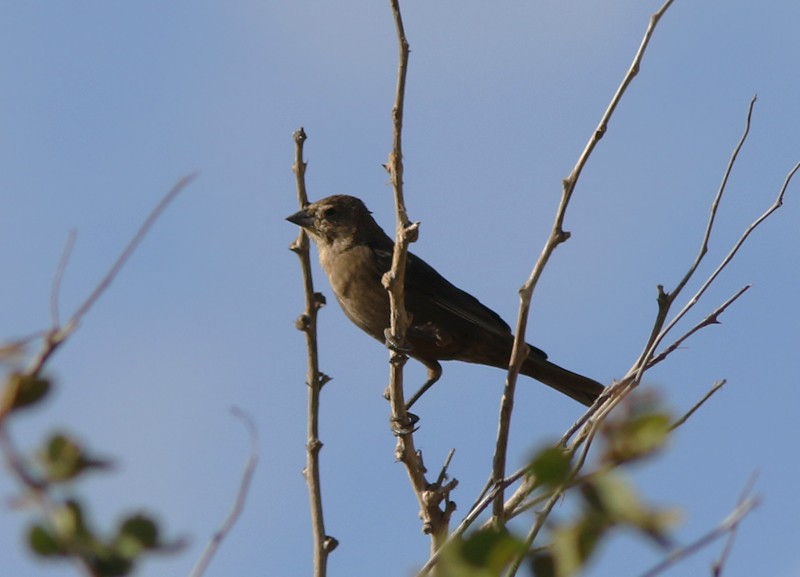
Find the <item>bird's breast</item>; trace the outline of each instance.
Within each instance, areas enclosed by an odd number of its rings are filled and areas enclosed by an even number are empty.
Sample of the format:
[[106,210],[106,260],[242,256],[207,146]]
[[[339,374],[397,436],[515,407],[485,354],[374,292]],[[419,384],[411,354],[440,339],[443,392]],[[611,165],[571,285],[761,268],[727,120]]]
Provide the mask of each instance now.
[[378,340],[385,341],[384,332],[389,325],[389,301],[387,292],[381,281],[383,273],[379,268],[372,252],[367,246],[357,246],[341,252],[332,250],[320,251],[320,262],[327,275],[335,296],[347,317],[360,328]]

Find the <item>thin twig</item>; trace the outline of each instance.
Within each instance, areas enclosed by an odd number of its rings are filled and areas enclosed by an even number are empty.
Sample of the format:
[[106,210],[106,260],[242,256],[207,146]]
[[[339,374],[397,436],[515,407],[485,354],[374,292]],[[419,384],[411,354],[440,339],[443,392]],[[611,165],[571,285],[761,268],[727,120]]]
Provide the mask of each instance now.
[[[626,396],[627,392],[639,384],[645,371],[672,351],[698,329],[714,323],[722,312],[745,292],[749,287],[742,288],[701,322],[670,346],[661,354],[654,356],[655,349],[674,326],[698,301],[708,288],[733,259],[749,236],[756,228],[782,205],[785,194],[794,176],[800,168],[799,162],[787,174],[775,200],[771,206],[748,226],[726,256],[684,307],[668,325],[664,326],[671,305],[680,291],[686,284],[687,276],[683,278],[672,293],[665,292],[662,286],[658,286],[658,311],[648,343],[637,361],[622,380],[607,388],[601,397],[589,411],[593,419],[600,421]],[[742,138],[738,142],[726,169],[723,181],[712,204],[712,214],[718,205],[734,161],[749,131],[749,126],[754,100],[752,100],[748,109],[747,120]],[[702,245],[706,243],[715,219],[711,216],[707,225]],[[574,425],[569,432],[570,436],[580,429]],[[693,262],[689,272],[696,271],[697,267]],[[579,427],[585,427],[589,421],[585,420]],[[704,252],[701,245],[700,258]]]
[[[712,564],[712,577],[721,577],[725,565],[732,551],[735,538],[738,529],[738,525],[732,527],[728,535],[728,538],[719,559]],[[742,491],[739,501],[740,506],[751,492],[757,478],[757,474],[753,473]]]
[[[82,319],[105,292],[140,244],[158,219],[169,205],[196,177],[196,172],[180,179],[148,215],[138,230],[117,258],[108,271],[92,292],[78,308],[63,327],[53,327],[47,334],[42,348],[27,372],[32,375],[37,375],[50,357],[77,327]],[[56,273],[56,278],[60,283],[60,274]],[[58,309],[53,309],[56,314]],[[66,259],[62,256],[62,262]]]
[[75,230],[71,230],[68,236],[52,282],[50,298],[51,320],[51,328],[55,329],[60,326],[59,302],[61,283],[68,262],[75,244],[77,234]]
[[[569,176],[562,183],[562,195],[551,232],[529,278],[519,291],[520,303],[510,364],[501,404],[498,431],[494,456],[492,477],[495,481],[505,478],[505,471],[510,423],[513,406],[516,381],[521,366],[527,355],[525,336],[531,303],[536,284],[556,247],[567,240],[570,235],[563,227],[566,211],[582,171],[597,144],[607,131],[609,122],[628,87],[638,73],[647,47],[658,23],[674,0],[668,0],[651,17],[643,38],[631,65],[592,135]],[[498,491],[493,504],[493,523],[501,527],[504,523],[504,491]]]
[[[180,179],[149,214],[134,236],[112,265],[104,277],[64,326],[60,326],[58,302],[62,278],[74,245],[75,233],[70,233],[55,273],[51,289],[50,300],[51,328],[44,333],[42,346],[24,373],[28,377],[37,377],[55,352],[69,337],[76,329],[82,319],[107,289],[152,227],[167,207],[187,186],[195,177],[194,173]],[[48,521],[55,526],[59,524],[56,518],[55,507],[48,492],[48,486],[29,471],[24,459],[9,436],[4,418],[0,417],[0,451],[3,455],[10,471],[27,490],[27,494],[35,499]],[[81,572],[90,577],[96,574],[90,562],[83,555],[73,554],[73,563]],[[17,342],[21,348],[30,337]]]
[[694,542],[671,553],[662,561],[652,568],[641,575],[641,577],[653,577],[665,571],[682,560],[701,550],[716,540],[735,530],[745,517],[756,507],[760,504],[760,499],[756,497],[750,497],[741,502],[718,526]]
[[683,425],[706,401],[726,384],[726,380],[723,379],[714,383],[708,392],[688,411],[670,426],[669,430],[672,431]]
[[[324,296],[314,290],[308,238],[302,227],[297,238],[290,247],[298,256],[301,266],[304,286],[305,310],[298,320],[296,327],[304,333],[306,338],[307,360],[307,379],[308,391],[306,464],[304,472],[309,493],[310,510],[313,540],[313,569],[315,577],[326,577],[328,554],[333,551],[338,543],[335,538],[328,536],[325,531],[319,454],[323,445],[319,437],[319,418],[320,398],[322,387],[331,379],[320,371],[317,338],[317,318],[319,309],[325,304]],[[308,201],[304,176],[307,164],[303,158],[303,148],[307,135],[302,127],[293,134],[295,145],[295,159],[292,169],[295,174],[299,205],[302,209],[307,205]]]
[[147,217],[131,240],[113,264],[105,276],[85,301],[76,311],[64,327],[63,331],[70,331],[86,314],[110,285],[138,247],[160,216],[177,196],[196,178],[197,173],[193,173],[180,179],[173,187],[159,202]]
[[720,305],[710,314],[677,339],[665,349],[654,356],[647,364],[646,368],[649,369],[666,358],[670,354],[681,346],[684,341],[700,330],[710,325],[719,323],[719,317],[724,311],[747,291],[751,288],[751,285],[746,285],[740,289],[726,301]]
[[250,452],[241,477],[239,488],[230,512],[221,526],[212,537],[191,573],[189,577],[199,577],[203,575],[223,540],[230,532],[243,511],[247,495],[258,460],[258,433],[252,420],[247,414],[237,407],[233,407],[231,411],[233,415],[241,420],[247,428],[250,438]]
[[[680,312],[664,326],[668,312],[673,303],[693,276],[707,252],[709,242],[721,199],[726,189],[729,178],[739,154],[749,135],[753,111],[757,98],[753,97],[749,103],[744,130],[732,153],[724,172],[722,180],[710,208],[709,217],[697,256],[685,275],[671,292],[664,292],[663,287],[659,286],[659,312],[650,337],[639,359],[635,365],[639,373],[643,373],[660,343],[672,329],[693,307],[718,275],[732,259],[739,247],[735,247],[687,303]],[[738,245],[742,244],[745,235]]]
[[[555,490],[543,508],[537,512],[534,524],[524,539],[524,547],[520,547],[525,551],[529,550],[544,525],[545,522],[554,507],[562,497],[563,493],[567,486],[566,484]],[[510,564],[505,574],[505,577],[514,577],[525,558],[524,554],[515,557]]]

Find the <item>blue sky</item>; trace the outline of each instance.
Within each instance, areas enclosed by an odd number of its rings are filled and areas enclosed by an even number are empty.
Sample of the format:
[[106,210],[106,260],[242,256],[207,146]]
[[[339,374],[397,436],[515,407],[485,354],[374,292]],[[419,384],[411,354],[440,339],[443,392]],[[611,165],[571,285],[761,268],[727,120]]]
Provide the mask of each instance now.
[[[385,228],[392,229],[392,196],[383,164],[391,144],[390,112],[396,71],[396,45],[388,2],[300,2],[6,3],[0,7],[0,244],[6,277],[0,306],[3,339],[48,327],[50,281],[69,231],[78,230],[77,244],[63,282],[60,305],[65,316],[89,293],[154,204],[181,177],[196,170],[200,175],[170,209],[50,367],[58,387],[44,407],[12,422],[13,437],[27,449],[52,430],[67,429],[118,463],[113,474],[95,475],[78,485],[99,525],[109,528],[120,513],[141,508],[157,512],[168,535],[191,539],[183,554],[146,561],[139,576],[186,575],[229,509],[247,453],[247,436],[228,410],[232,404],[249,411],[261,434],[261,460],[244,514],[206,575],[309,575],[311,546],[306,488],[303,479],[306,392],[303,337],[293,327],[302,306],[297,258],[287,249],[297,229],[282,219],[295,210],[291,132],[302,125],[307,130],[308,187],[312,199],[343,192],[362,197]],[[800,78],[797,73],[799,4],[792,0],[677,2],[661,23],[642,68],[583,175],[565,224],[574,237],[557,251],[536,292],[527,338],[563,365],[606,382],[625,373],[642,348],[655,313],[655,285],[674,286],[695,255],[713,196],[753,95],[759,95],[751,136],[736,167],[702,274],[709,274],[746,226],[771,203],[788,170],[800,159]],[[403,5],[411,52],[405,134],[406,192],[409,215],[423,224],[414,251],[513,323],[518,293],[549,231],[561,186],[630,62],[656,2],[405,2]],[[689,407],[719,378],[728,386],[679,431],[667,453],[631,471],[645,497],[684,511],[677,537],[688,543],[726,517],[753,471],[764,501],[740,529],[725,576],[800,576],[800,502],[797,498],[798,322],[799,185],[795,182],[782,209],[760,229],[686,322],[696,321],[746,283],[754,286],[722,319],[696,336],[645,379],[678,414]],[[316,284],[330,299],[320,318],[321,366],[334,379],[325,389],[321,428],[326,529],[342,543],[330,560],[330,576],[409,575],[424,559],[428,547],[404,472],[394,461],[387,406],[381,395],[388,377],[386,350],[348,324],[317,268]],[[442,380],[417,407],[423,424],[416,440],[432,469],[456,446],[451,471],[461,482],[454,497],[464,512],[489,473],[503,373],[495,369],[449,364]],[[520,388],[511,445],[512,465],[523,464],[533,448],[559,436],[580,414],[580,407],[531,381]],[[33,561],[19,544],[30,516],[4,507],[0,512],[0,544],[4,576],[74,575],[72,568]],[[588,575],[638,575],[660,558],[660,552],[621,533],[610,541]],[[721,545],[704,551],[668,575],[706,574]],[[4,473],[0,493],[5,500],[17,490]],[[410,362],[407,379],[423,380],[424,370]]]

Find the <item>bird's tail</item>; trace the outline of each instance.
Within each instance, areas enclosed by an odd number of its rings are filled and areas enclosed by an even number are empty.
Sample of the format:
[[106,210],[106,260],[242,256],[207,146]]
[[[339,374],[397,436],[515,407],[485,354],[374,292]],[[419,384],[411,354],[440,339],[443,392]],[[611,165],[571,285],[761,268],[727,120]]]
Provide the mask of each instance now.
[[570,371],[550,362],[538,355],[536,350],[532,350],[528,357],[523,363],[520,372],[545,384],[587,406],[592,405],[604,389],[603,385],[589,378]]

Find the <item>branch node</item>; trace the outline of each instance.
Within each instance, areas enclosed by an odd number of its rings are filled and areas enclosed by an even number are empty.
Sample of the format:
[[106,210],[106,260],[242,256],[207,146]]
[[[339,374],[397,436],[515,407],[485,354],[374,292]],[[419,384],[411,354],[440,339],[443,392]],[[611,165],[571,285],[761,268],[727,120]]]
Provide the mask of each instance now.
[[308,452],[313,453],[318,453],[322,448],[324,444],[317,438],[308,440],[307,447]]
[[326,535],[323,544],[323,548],[327,554],[333,551],[338,547],[339,543],[337,539],[329,535]]
[[384,274],[381,281],[384,288],[390,291],[393,289],[396,279],[395,274],[391,270]]
[[309,315],[303,312],[295,321],[295,325],[296,329],[300,331],[305,332],[309,331],[311,324],[311,319]]

